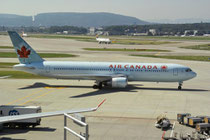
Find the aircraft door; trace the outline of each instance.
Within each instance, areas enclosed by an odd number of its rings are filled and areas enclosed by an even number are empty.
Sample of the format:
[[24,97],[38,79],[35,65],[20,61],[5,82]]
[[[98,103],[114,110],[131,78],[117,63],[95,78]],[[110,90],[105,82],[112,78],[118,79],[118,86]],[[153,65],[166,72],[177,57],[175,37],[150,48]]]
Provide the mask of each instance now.
[[45,69],[46,73],[50,73],[50,66],[46,66]]
[[174,69],[173,70],[173,74],[174,76],[178,76],[178,69],[176,68]]

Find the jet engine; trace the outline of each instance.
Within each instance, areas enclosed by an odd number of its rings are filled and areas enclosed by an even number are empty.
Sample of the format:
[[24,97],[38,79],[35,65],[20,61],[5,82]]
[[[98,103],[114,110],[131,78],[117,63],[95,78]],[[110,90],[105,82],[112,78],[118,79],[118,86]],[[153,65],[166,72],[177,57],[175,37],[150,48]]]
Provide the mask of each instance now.
[[117,78],[112,78],[112,79],[109,83],[108,81],[108,85],[109,85],[115,88],[125,88],[127,85],[127,78],[125,77],[115,77]]

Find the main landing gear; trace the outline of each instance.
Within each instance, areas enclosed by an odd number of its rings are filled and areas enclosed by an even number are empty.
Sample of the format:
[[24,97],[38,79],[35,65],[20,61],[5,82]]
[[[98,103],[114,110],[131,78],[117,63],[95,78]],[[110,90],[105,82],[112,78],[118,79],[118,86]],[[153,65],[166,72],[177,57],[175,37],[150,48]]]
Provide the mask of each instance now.
[[178,90],[181,90],[182,88],[182,86],[183,82],[179,82]]
[[95,82],[98,84],[93,85],[93,89],[102,89],[102,82]]

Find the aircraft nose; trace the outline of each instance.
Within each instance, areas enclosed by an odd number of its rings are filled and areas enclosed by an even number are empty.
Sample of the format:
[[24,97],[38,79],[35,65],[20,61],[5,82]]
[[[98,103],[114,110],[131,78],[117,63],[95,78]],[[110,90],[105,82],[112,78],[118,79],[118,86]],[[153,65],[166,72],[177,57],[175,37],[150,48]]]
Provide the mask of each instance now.
[[192,72],[191,76],[192,74],[192,78],[196,77],[197,75],[197,73],[193,72]]

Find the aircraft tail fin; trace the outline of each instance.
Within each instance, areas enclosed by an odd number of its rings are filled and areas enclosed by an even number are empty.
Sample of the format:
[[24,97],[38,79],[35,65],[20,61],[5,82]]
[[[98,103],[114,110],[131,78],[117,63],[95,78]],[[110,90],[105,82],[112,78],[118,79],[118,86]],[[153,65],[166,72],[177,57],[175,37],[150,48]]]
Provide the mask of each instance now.
[[8,33],[10,37],[12,42],[15,49],[15,51],[18,57],[21,64],[24,64],[36,62],[41,62],[45,60],[43,59],[33,50],[29,44],[27,44],[27,42],[22,39],[17,32],[13,31],[8,31]]

